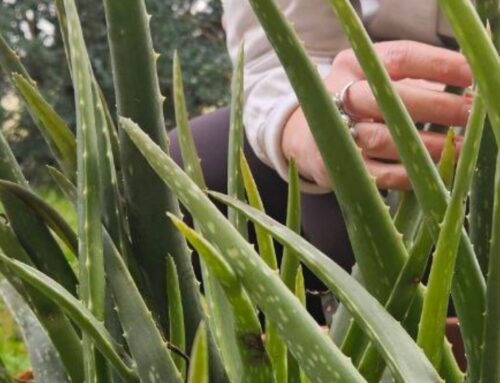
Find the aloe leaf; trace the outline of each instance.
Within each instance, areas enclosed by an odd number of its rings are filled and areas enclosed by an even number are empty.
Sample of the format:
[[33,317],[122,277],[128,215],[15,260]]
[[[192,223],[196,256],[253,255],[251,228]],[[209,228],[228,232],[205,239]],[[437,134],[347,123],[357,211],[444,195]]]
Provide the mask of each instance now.
[[[495,141],[495,136],[492,129],[491,122],[488,118],[485,126],[475,173],[472,184],[470,196],[469,231],[471,240],[483,273],[486,277],[488,269],[488,260],[490,249],[490,235],[492,231],[492,216],[494,201],[494,189],[496,165],[496,159],[498,152],[498,147]],[[477,0],[476,7],[484,23],[488,23],[490,27],[493,43],[498,51],[500,47],[500,12],[497,0]]]
[[207,330],[204,323],[202,322],[199,327],[193,343],[193,348],[191,356],[191,361],[189,373],[188,383],[209,383],[208,376],[209,378],[208,367],[208,357],[207,334]]
[[[271,321],[276,324],[280,334],[290,349],[313,382],[343,379],[350,382],[364,382],[359,374],[333,344],[324,335],[313,320],[301,306],[292,293],[280,280],[278,276],[270,271],[253,249],[238,232],[223,216],[207,197],[181,170],[135,123],[127,119],[121,119],[123,128],[138,147],[158,174],[176,193],[186,207],[198,221],[208,239],[216,245],[237,274],[246,290]],[[325,358],[311,362],[311,356],[303,353],[313,347],[316,356]],[[286,331],[291,328],[302,330]]]
[[[222,383],[229,380],[224,371],[230,376],[232,382],[237,382],[241,375],[242,365],[239,356],[237,341],[235,337],[234,318],[228,301],[218,281],[208,270],[202,259],[200,263],[205,293],[210,312],[205,321],[209,326],[209,347],[210,369],[213,379]],[[204,177],[194,141],[190,128],[185,100],[181,64],[177,52],[175,52],[173,63],[174,100],[175,113],[181,151],[185,171],[200,188],[206,188]],[[225,360],[222,368],[221,358]],[[193,224],[198,228],[196,219]]]
[[30,360],[35,380],[42,382],[65,383],[71,383],[59,355],[38,319],[31,309],[24,301],[23,297],[5,280],[0,281],[0,293],[7,305],[9,310],[13,315],[23,336],[26,345],[29,351]]
[[[391,83],[388,75],[376,54],[369,38],[351,4],[343,0],[330,0],[331,5],[341,21],[347,35],[376,97],[409,176],[415,192],[424,213],[429,219],[432,234],[436,236],[439,232],[439,224],[443,219],[449,198],[447,191],[435,168],[431,158],[415,128],[412,120]],[[460,241],[459,255],[457,259],[456,275],[452,291],[455,306],[460,320],[462,333],[466,341],[466,350],[470,364],[477,365],[480,355],[478,347],[481,341],[483,330],[483,314],[485,307],[485,283],[466,231],[462,230]],[[468,29],[468,34],[472,36],[472,32]],[[490,96],[485,92],[485,97]]]
[[[267,323],[266,328],[266,348],[272,361],[277,383],[287,383],[288,379],[287,352],[285,344],[278,335],[276,327],[273,323]],[[249,165],[242,151],[240,153],[240,169],[249,204],[260,211],[266,212]],[[255,227],[259,254],[267,265],[273,270],[278,271],[278,267],[273,238],[264,230],[258,226]],[[235,214],[242,215],[236,211]]]
[[[231,87],[231,110],[229,140],[228,153],[228,172],[227,189],[229,195],[241,200],[245,199],[245,189],[241,173],[240,154],[244,146],[244,125],[243,120],[244,98],[244,45],[241,43],[238,54],[237,63],[234,69]],[[242,235],[247,236],[247,223],[238,212],[229,209],[227,214],[229,219]]]
[[[322,332],[289,290],[271,270],[267,267],[250,246],[227,222],[215,206],[158,146],[130,120],[123,119],[122,123],[124,128],[143,153],[153,168],[176,192],[183,203],[195,217],[203,217],[202,225],[207,232],[207,237],[218,246],[241,280],[245,288],[263,311],[277,327],[281,336],[301,366],[313,382],[332,379],[354,382],[363,380],[349,362],[340,354],[338,349]],[[306,249],[315,254],[310,257],[301,257],[307,266],[322,277],[330,287],[343,287],[336,289],[336,293],[349,300],[348,305],[359,322],[371,324],[366,329],[379,344],[384,356],[389,356],[390,366],[395,369],[396,376],[402,376],[409,381],[440,381],[438,376],[423,354],[404,331],[357,282],[354,282],[348,274],[296,234],[274,221],[266,221],[273,223],[267,228],[279,227],[300,243],[300,255]],[[313,347],[319,361],[311,362],[314,358],[309,355],[303,355],[308,346]],[[270,220],[265,215],[246,207],[263,220]],[[230,199],[233,207],[248,206],[238,201]],[[322,273],[325,267],[329,268],[330,273]],[[403,356],[411,354],[411,362]],[[230,198],[217,195],[222,199]],[[295,331],[286,331],[292,327]],[[332,273],[336,278],[330,278]],[[275,236],[280,233],[272,232]]]
[[0,180],[0,189],[8,191],[17,197],[22,201],[53,230],[62,241],[66,244],[73,254],[78,255],[78,240],[73,230],[61,215],[53,208],[42,199],[32,192],[15,183],[7,181]]
[[220,282],[233,309],[234,323],[234,329],[239,352],[241,356],[241,367],[239,381],[251,383],[266,382],[274,382],[273,371],[271,367],[271,362],[264,348],[260,323],[253,305],[248,295],[244,290],[235,273],[231,267],[217,251],[200,235],[174,216],[170,216],[177,228],[182,232],[204,260],[209,269]]
[[[111,240],[104,240],[106,275],[110,285],[116,305],[117,312],[124,331],[124,335],[135,362],[140,380],[145,383],[155,383],[167,377],[171,383],[179,383],[183,381],[180,373],[177,369],[157,324],[142,297],[124,261]],[[105,232],[105,238],[109,237]]]
[[[97,123],[103,121],[98,121],[96,114],[96,101],[93,93],[90,63],[84,41],[76,6],[73,0],[65,0],[64,4],[68,21],[68,40],[75,93],[75,100],[77,119],[77,143],[78,165],[77,185],[78,189],[78,221],[80,276],[80,297],[86,306],[98,320],[105,321],[105,279],[101,221],[101,204],[100,161],[98,147]],[[101,356],[90,342],[88,337],[84,335],[83,342],[85,351],[84,356],[86,364],[86,378],[90,381],[96,380],[105,382],[109,380],[105,363]]]
[[0,355],[0,383],[15,383],[15,381],[13,377],[9,374],[9,372],[6,367],[4,362]]
[[[53,345],[58,352],[69,376],[73,382],[82,382],[84,379],[84,373],[81,340],[72,324],[66,317],[60,308],[42,294],[32,287],[18,279],[4,267],[0,267],[1,270],[11,284],[25,299],[37,316],[38,320],[43,326]],[[0,223],[0,246],[5,254],[9,257],[32,266],[32,262],[25,250],[20,244],[15,234],[8,223]]]
[[394,224],[398,232],[402,234],[405,245],[408,249],[411,246],[415,235],[421,222],[422,214],[417,198],[413,192],[400,192],[400,200],[394,219]]
[[480,382],[491,382],[500,380],[500,369],[498,365],[498,360],[500,353],[500,334],[498,325],[500,316],[500,306],[498,302],[498,293],[500,286],[500,235],[499,237],[500,224],[500,154],[497,160],[497,172],[495,180],[495,200],[493,214],[493,221],[490,252],[489,257],[488,279],[487,286],[487,306],[485,320],[485,328],[484,341],[481,370],[481,378]]
[[[143,268],[151,284],[154,302],[153,309],[165,332],[168,332],[168,306],[164,294],[166,287],[165,265],[167,252],[174,258],[179,274],[184,277],[180,279],[186,326],[186,347],[191,348],[196,326],[204,316],[197,283],[185,241],[165,215],[157,212],[169,212],[180,214],[178,202],[169,190],[153,172],[124,132],[120,130],[121,159],[125,189],[125,197],[134,255]],[[168,143],[162,107],[163,97],[160,92],[156,61],[158,56],[154,51],[149,26],[149,19],[144,0],[104,0],[105,10],[118,110],[118,115],[130,118],[137,122],[153,140],[168,152]]]
[[[295,162],[292,158],[289,163],[288,189],[287,206],[287,214],[286,223],[288,228],[298,233],[301,233],[301,196],[299,184],[299,176]],[[280,271],[282,280],[289,289],[296,292],[297,286],[298,269],[300,265],[299,258],[288,248],[284,248],[283,253]],[[300,376],[300,370],[297,362],[288,351],[286,358],[288,383],[297,383]]]
[[394,375],[398,381],[425,381],[431,379],[430,381],[441,381],[437,374],[421,351],[395,319],[391,317],[374,298],[367,293],[365,289],[346,272],[325,255],[298,235],[277,222],[258,211],[240,202],[219,193],[211,192],[210,194],[218,200],[242,211],[250,220],[268,230],[275,238],[286,246],[292,247],[297,250],[302,262],[329,287],[334,294],[344,303],[357,322],[370,337],[384,357]]
[[[179,279],[175,264],[172,258],[168,256],[167,261],[167,293],[169,305],[170,331],[170,343],[174,345],[180,352],[185,352],[185,339],[184,318],[182,306],[181,293],[179,289]],[[172,355],[176,366],[182,377],[185,379],[186,373],[186,363],[184,359],[181,355]]]
[[[306,307],[306,299],[307,301],[305,283],[302,267],[299,264],[296,274],[295,289],[295,293],[297,297],[303,306]],[[302,383],[310,383],[307,377],[303,371],[299,370],[297,376],[295,377],[290,376],[289,380],[292,382],[294,378],[296,381],[300,381]]]
[[81,303],[56,282],[37,270],[16,260],[11,260],[0,253],[0,262],[21,279],[35,288],[63,309],[72,320],[85,332],[92,338],[96,345],[121,375],[128,382],[137,382],[137,376],[130,366],[130,360],[123,350],[117,349],[114,342],[102,325]]
[[76,143],[75,136],[64,121],[45,100],[31,81],[21,75],[16,73],[12,75],[14,83],[30,109],[33,117],[39,121],[38,126],[55,156],[61,166],[69,176],[74,176],[77,167],[76,160]]
[[[390,296],[385,305],[388,312],[398,321],[404,321],[421,286],[420,283],[426,269],[431,251],[434,244],[433,238],[425,221],[424,221],[420,227],[410,251],[410,256],[403,268],[394,286]],[[439,164],[438,165],[439,172],[448,189],[450,190],[453,182],[456,159],[455,136],[453,129],[449,129]],[[364,353],[362,360],[359,360],[359,371],[371,382],[377,382],[381,379],[386,365],[373,344],[370,344]],[[357,339],[359,332],[354,331],[352,327],[348,337],[354,338],[349,341],[356,347],[363,341]],[[454,382],[451,376],[443,376],[447,381]],[[459,381],[463,380],[462,374],[457,374]],[[447,351],[447,345],[445,344],[444,350]]]
[[[288,195],[287,200],[287,217],[286,224],[289,229],[297,233],[301,233],[301,197],[299,183],[299,176],[295,162],[292,158],[289,163]],[[287,247],[283,252],[283,256],[280,270],[283,282],[292,290],[295,288],[297,271],[300,263],[298,257]]]
[[423,307],[422,316],[419,328],[418,342],[435,367],[439,368],[441,361],[441,345],[444,338],[448,308],[449,297],[451,289],[457,253],[465,215],[466,201],[474,171],[484,125],[486,111],[481,96],[476,96],[461,152],[457,172],[455,185],[453,189],[451,198],[441,229],[437,243]]

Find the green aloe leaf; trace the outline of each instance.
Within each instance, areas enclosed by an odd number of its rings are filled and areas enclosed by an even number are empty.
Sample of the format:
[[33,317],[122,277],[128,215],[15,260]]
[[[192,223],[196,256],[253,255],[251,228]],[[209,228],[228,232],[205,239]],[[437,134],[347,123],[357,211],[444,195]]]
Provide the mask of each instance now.
[[64,121],[46,101],[36,88],[36,84],[31,78],[22,63],[19,57],[8,45],[4,38],[0,34],[0,64],[7,78],[12,79],[14,84],[27,104],[30,113],[35,123],[62,169],[66,171],[69,176],[74,176],[76,172],[76,144],[74,135]]
[[241,364],[240,377],[238,381],[250,383],[274,383],[273,371],[271,367],[271,362],[264,348],[262,337],[262,331],[256,310],[233,270],[215,248],[208,243],[201,235],[187,226],[175,216],[170,216],[177,228],[181,231],[203,259],[209,270],[220,282],[231,306],[234,319],[234,330],[239,353],[241,357]]
[[[243,120],[244,98],[244,65],[245,61],[244,50],[244,45],[241,44],[238,54],[237,63],[233,71],[231,90],[232,97],[231,102],[231,110],[229,140],[228,149],[228,171],[227,190],[229,195],[241,200],[245,199],[245,188],[241,172],[240,154],[244,146],[244,125]],[[228,216],[229,219],[242,235],[247,236],[247,224],[242,215],[232,209],[228,209]]]
[[[364,29],[360,20],[351,4],[344,0],[330,0],[331,5],[338,17],[371,86],[387,123],[409,176],[423,212],[429,221],[431,232],[436,238],[439,232],[439,225],[443,219],[449,198],[449,195],[414,125],[412,120],[390,80],[389,76],[376,54],[368,35]],[[485,307],[485,282],[466,231],[462,230],[455,277],[452,291],[454,302],[461,325],[461,331],[465,338],[467,356],[471,365],[478,364],[480,357],[479,347],[483,331],[483,314]],[[471,29],[467,33],[471,35]]]
[[[202,259],[200,263],[206,299],[211,313],[205,320],[209,325],[209,357],[213,379],[222,383],[227,381],[228,377],[219,372],[222,364],[220,358],[224,360],[225,371],[230,377],[232,382],[237,382],[241,375],[242,366],[234,328],[234,318],[228,301],[218,281],[208,270]],[[204,177],[194,141],[190,128],[185,100],[181,64],[177,51],[174,56],[173,70],[174,92],[174,102],[177,127],[179,134],[179,140],[185,171],[200,188],[206,188]],[[198,229],[198,225],[195,219],[194,225]]]
[[[388,312],[398,321],[404,321],[421,286],[420,283],[426,269],[431,251],[434,244],[433,238],[428,229],[426,222],[422,222],[410,251],[410,256],[403,268],[394,286],[390,296],[385,305]],[[438,167],[441,176],[447,187],[450,189],[453,181],[456,159],[455,134],[453,129],[449,129],[445,144]],[[371,344],[364,353],[362,360],[358,358],[358,364],[363,375],[371,382],[378,382],[382,376],[385,368],[385,364],[380,356],[379,356],[375,346]],[[352,327],[348,337],[353,338],[348,341],[355,348],[364,343],[359,337],[359,331],[354,331]],[[449,382],[456,381],[447,376],[444,376]],[[458,373],[459,381],[463,380],[463,376]]]
[[[151,306],[165,333],[168,333],[168,303],[164,294],[166,287],[166,253],[174,258],[179,274],[184,277],[180,279],[186,326],[186,347],[191,348],[196,326],[204,317],[198,286],[190,259],[185,241],[165,215],[157,212],[169,212],[180,214],[178,202],[169,190],[153,172],[124,132],[120,130],[121,162],[125,187],[125,197],[134,255],[144,270],[150,284],[154,302]],[[135,120],[155,142],[168,152],[168,140],[163,113],[163,97],[160,92],[157,70],[157,55],[154,51],[149,25],[149,18],[144,0],[104,0],[108,37],[110,47],[118,114]],[[223,377],[222,367],[217,367],[219,371]]]
[[127,382],[138,382],[136,374],[130,366],[130,359],[123,350],[117,348],[113,340],[104,328],[102,324],[75,298],[56,282],[37,270],[29,266],[15,260],[11,260],[3,255],[0,255],[0,262],[6,266],[10,271],[35,288],[62,308],[67,314],[84,332],[88,334],[99,349]]
[[189,374],[188,383],[209,383],[208,360],[207,331],[205,324],[201,323],[199,327],[193,344],[193,348],[191,356],[191,360]]
[[[208,238],[218,246],[241,280],[245,288],[263,311],[277,327],[282,338],[312,382],[328,381],[332,379],[354,382],[365,381],[346,359],[340,353],[338,349],[322,332],[289,290],[271,270],[267,267],[250,246],[224,218],[206,196],[150,138],[130,120],[122,119],[123,127],[154,169],[176,192],[183,203],[195,217],[203,218],[202,224]],[[319,274],[331,288],[335,286],[337,295],[342,294],[342,300],[347,301],[352,313],[360,323],[371,323],[366,329],[377,343],[397,377],[402,376],[409,381],[421,382],[425,381],[436,382],[440,381],[439,377],[422,353],[399,325],[380,306],[371,296],[344,271],[293,232],[272,221],[268,229],[279,227],[300,243],[300,254],[315,253],[310,257],[302,259],[310,269]],[[313,356],[303,353],[312,346],[318,359]],[[230,199],[233,207],[248,206],[238,201]],[[270,220],[258,212],[248,208],[264,220]],[[326,266],[330,273],[323,273]],[[412,355],[407,360],[404,355]],[[286,331],[291,327],[295,331]],[[226,200],[228,197],[218,195]]]
[[68,247],[74,255],[78,255],[78,240],[73,230],[63,217],[52,207],[41,198],[29,190],[22,187],[15,183],[7,181],[0,180],[0,189],[10,192],[22,201],[39,217],[47,224]]
[[491,245],[489,257],[488,279],[487,286],[487,304],[485,320],[485,328],[484,341],[481,370],[481,378],[480,382],[491,382],[500,380],[500,368],[498,365],[498,359],[500,355],[500,334],[499,330],[500,306],[498,302],[498,293],[500,286],[500,236],[498,235],[500,227],[500,154],[497,159],[497,172],[495,180],[495,200],[493,214],[493,220]]
[[[71,60],[77,119],[77,143],[78,165],[77,185],[78,191],[78,225],[79,247],[78,252],[80,269],[79,288],[80,297],[86,306],[98,320],[105,321],[105,281],[103,247],[101,223],[101,201],[100,164],[97,127],[98,119],[96,115],[96,100],[94,96],[90,62],[85,45],[77,9],[73,0],[65,0],[64,4],[68,21],[68,42]],[[85,333],[83,340],[87,380],[103,382],[109,381],[106,363]]]
[[407,248],[411,247],[415,235],[422,220],[422,216],[420,206],[414,192],[400,192],[400,201],[398,205],[398,208],[394,217],[394,223],[397,229],[403,236],[404,243]]
[[[14,287],[9,284],[5,279],[0,282],[0,293],[7,305],[10,312],[14,317],[21,332],[25,343],[28,349],[34,377],[36,381],[44,382],[63,383],[70,383],[67,373],[59,355],[50,338],[45,331],[35,314]],[[0,374],[0,382],[2,382],[1,373]]]
[[397,380],[402,381],[437,381],[441,380],[421,351],[396,320],[392,318],[373,297],[368,294],[364,288],[329,258],[298,235],[259,211],[240,202],[219,193],[211,192],[210,194],[218,200],[243,212],[250,220],[266,229],[279,241],[285,245],[294,248],[304,264],[328,286],[331,290],[347,307],[357,322],[376,344]]
[[34,84],[28,79],[16,73],[13,76],[14,83],[26,102],[30,109],[33,117],[39,121],[38,125],[42,133],[59,163],[62,168],[68,176],[73,177],[76,173],[77,164],[76,163],[76,143],[75,136],[64,121],[45,100],[39,92]]
[[106,275],[111,289],[120,321],[124,332],[123,336],[126,340],[137,367],[137,373],[142,383],[155,383],[167,377],[171,383],[179,383],[183,381],[180,373],[177,369],[161,333],[157,323],[142,297],[122,257],[105,231],[104,251],[105,257]]
[[[72,324],[67,318],[59,307],[34,288],[18,279],[9,271],[4,267],[0,267],[1,271],[10,283],[25,299],[35,313],[39,321],[43,326],[53,345],[59,354],[69,376],[73,382],[80,382],[84,380],[84,372],[81,339]],[[2,250],[9,258],[14,259],[29,265],[33,264],[25,250],[20,244],[15,234],[9,224],[0,222],[0,246]]]
[[[176,268],[175,263],[171,257],[168,257],[167,262],[167,289],[166,293],[168,297],[169,307],[170,329],[170,343],[182,352],[185,352],[185,340],[184,317],[182,305],[181,293],[179,289],[179,277]],[[186,360],[180,355],[172,355],[176,366],[184,380],[186,376]]]
[[0,383],[15,383],[15,381],[13,377],[9,374],[9,372],[6,367],[4,362],[0,356]]
[[423,307],[422,316],[419,328],[418,343],[437,369],[441,365],[442,349],[441,345],[444,338],[449,300],[459,243],[466,211],[466,201],[475,168],[485,120],[486,112],[481,96],[476,96],[461,152],[456,175],[456,180],[437,243]]
[[[328,381],[334,379],[352,382],[363,382],[362,377],[321,331],[314,320],[309,316],[286,286],[282,284],[278,276],[270,270],[246,241],[210,201],[204,193],[181,170],[136,124],[127,119],[121,119],[123,128],[145,156],[150,164],[160,176],[175,192],[194,217],[198,219],[201,226],[208,239],[216,245],[237,274],[246,290],[270,320],[277,325],[280,334],[290,349],[313,382]],[[314,347],[319,361],[312,360],[310,355],[305,355],[304,351]],[[287,328],[302,329],[287,332]]]

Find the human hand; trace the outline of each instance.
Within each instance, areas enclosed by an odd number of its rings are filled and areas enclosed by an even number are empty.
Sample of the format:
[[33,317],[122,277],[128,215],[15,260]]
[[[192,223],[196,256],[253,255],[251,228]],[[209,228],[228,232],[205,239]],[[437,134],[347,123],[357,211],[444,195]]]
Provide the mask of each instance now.
[[[414,121],[422,123],[432,123],[450,126],[465,126],[469,117],[471,104],[470,97],[451,94],[443,92],[444,84],[468,88],[472,82],[472,74],[464,56],[460,53],[412,41],[391,41],[375,44],[375,48],[387,70],[396,89]],[[351,115],[356,117],[355,134],[356,143],[360,147],[368,170],[375,178],[377,185],[380,189],[409,190],[411,186],[404,167],[399,161],[399,155],[383,117],[362,70],[352,50],[346,50],[339,53],[333,62],[329,76],[324,81],[333,94],[342,90],[348,83],[353,82],[344,98],[344,108]],[[294,158],[302,176],[324,187],[330,187],[328,174],[303,114],[300,108],[292,114],[285,127],[282,140],[282,149],[286,158]],[[420,132],[423,141],[431,156],[435,161],[439,160],[445,141],[445,135],[431,132]],[[460,146],[461,138],[457,138],[457,145]]]

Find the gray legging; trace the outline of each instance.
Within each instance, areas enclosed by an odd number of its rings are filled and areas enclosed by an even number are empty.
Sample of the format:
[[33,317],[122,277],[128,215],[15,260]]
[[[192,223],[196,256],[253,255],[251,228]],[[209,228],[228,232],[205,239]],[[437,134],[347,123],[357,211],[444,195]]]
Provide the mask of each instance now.
[[[302,194],[302,233],[305,238],[347,270],[351,268],[354,261],[344,222],[338,205],[333,194],[319,195]],[[192,120],[192,130],[196,146],[200,157],[203,170],[209,189],[224,192],[227,188],[227,161],[229,122],[230,112],[225,108]],[[287,185],[274,170],[268,167],[257,158],[247,142],[245,141],[245,152],[260,191],[267,213],[280,222],[285,222],[287,194]],[[181,154],[178,142],[177,131],[173,130],[169,133],[171,141],[171,154],[177,163],[182,164]],[[311,290],[324,290],[323,285],[315,278],[306,271],[306,287]],[[318,319],[318,302],[313,301],[310,309]]]

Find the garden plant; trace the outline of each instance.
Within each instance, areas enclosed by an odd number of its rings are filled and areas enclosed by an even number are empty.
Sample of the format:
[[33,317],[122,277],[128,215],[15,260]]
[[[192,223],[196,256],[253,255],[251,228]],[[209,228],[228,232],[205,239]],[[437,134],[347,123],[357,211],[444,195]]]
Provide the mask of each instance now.
[[[451,128],[448,143],[438,168],[427,153],[416,128],[394,88],[349,0],[328,0],[337,15],[372,88],[410,178],[414,191],[401,194],[397,212],[393,215],[365,167],[359,151],[336,106],[301,43],[273,0],[248,0],[288,74],[324,160],[345,219],[357,264],[357,275],[352,276],[300,236],[299,178],[292,161],[290,171],[287,226],[267,217],[249,167],[243,155],[243,45],[233,75],[227,195],[208,191],[190,132],[179,59],[176,55],[173,66],[175,113],[182,149],[184,170],[170,158],[157,71],[158,56],[153,47],[144,0],[104,0],[117,110],[106,104],[90,62],[74,0],[55,0],[75,93],[76,135],[43,97],[15,53],[0,38],[0,64],[24,100],[59,165],[49,170],[54,180],[75,207],[79,218],[76,233],[57,211],[31,190],[5,140],[0,136],[0,199],[6,213],[0,221],[0,270],[6,279],[0,289],[13,311],[23,310],[24,323],[35,382],[291,383],[370,382],[500,382],[500,173],[495,175],[500,129],[499,3],[495,0],[476,1],[477,8],[468,0],[438,0],[473,71],[475,79],[473,107],[457,164]],[[306,312],[303,267],[317,275],[341,303],[328,332]],[[445,331],[450,295],[458,317],[468,368],[462,372],[446,339]],[[191,247],[201,259],[202,288],[194,275]],[[181,203],[194,219],[193,229],[182,222]],[[257,247],[248,242],[248,223],[255,226]],[[16,382],[0,364],[0,382]],[[228,206],[227,219],[214,204],[215,200]],[[283,254],[279,263],[274,241],[283,245]],[[424,286],[422,279],[429,262],[431,273]]]

